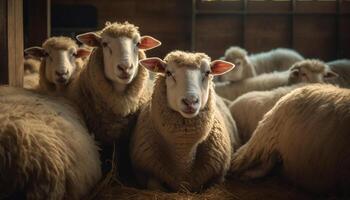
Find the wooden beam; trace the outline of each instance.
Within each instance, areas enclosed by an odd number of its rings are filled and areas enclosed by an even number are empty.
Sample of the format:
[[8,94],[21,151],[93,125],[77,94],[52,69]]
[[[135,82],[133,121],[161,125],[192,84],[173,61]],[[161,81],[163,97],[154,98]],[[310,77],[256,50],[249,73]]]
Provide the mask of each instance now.
[[7,34],[7,0],[0,0],[0,47],[0,84],[8,84],[8,56]]
[[40,46],[50,36],[51,28],[51,0],[26,0],[24,3],[24,9],[25,17],[24,15],[25,23],[24,21],[25,27],[25,48],[33,46]]
[[23,4],[22,0],[7,0],[7,27],[8,49],[8,63],[9,71],[8,69],[9,79],[9,85],[17,87],[23,87]]

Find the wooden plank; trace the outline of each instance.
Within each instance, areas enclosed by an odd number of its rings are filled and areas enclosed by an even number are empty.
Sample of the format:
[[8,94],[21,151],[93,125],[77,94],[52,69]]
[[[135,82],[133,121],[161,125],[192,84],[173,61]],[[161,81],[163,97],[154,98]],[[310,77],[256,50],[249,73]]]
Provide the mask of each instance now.
[[24,3],[24,9],[25,17],[24,15],[25,23],[25,48],[33,46],[39,46],[50,36],[51,24],[50,14],[51,10],[50,4],[50,0],[26,0]]
[[337,58],[336,51],[336,16],[296,16],[295,19],[295,48],[300,52],[307,58],[318,58],[326,61],[335,59]]
[[23,4],[22,0],[7,0],[7,9],[8,13],[7,18],[8,48],[8,63],[9,71],[8,69],[9,75],[9,85],[17,87],[23,87]]
[[0,84],[8,84],[8,56],[7,46],[8,48],[7,41],[7,0],[0,0],[0,36],[1,34],[0,41]]
[[247,52],[255,53],[268,50],[279,47],[290,47],[290,40],[292,32],[291,31],[291,21],[288,16],[281,16],[277,17],[271,16],[247,16],[246,27],[246,33],[245,37],[246,39],[245,44],[245,48],[249,51]]
[[214,59],[221,57],[224,53],[225,49],[231,46],[242,46],[242,20],[242,16],[236,16],[229,18],[225,16],[217,16],[201,16],[199,19],[198,17],[196,31],[198,33],[196,39],[196,51],[205,52]]

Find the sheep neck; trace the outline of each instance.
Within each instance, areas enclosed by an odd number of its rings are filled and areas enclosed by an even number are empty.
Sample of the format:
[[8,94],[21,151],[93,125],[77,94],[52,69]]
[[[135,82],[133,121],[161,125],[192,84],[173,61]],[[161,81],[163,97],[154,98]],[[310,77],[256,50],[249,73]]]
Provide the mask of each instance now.
[[[92,53],[86,67],[80,76],[82,80],[80,85],[81,89],[84,93],[88,93],[91,98],[93,102],[103,102],[104,105],[116,115],[124,117],[132,113],[135,113],[139,108],[146,100],[147,92],[148,71],[142,67],[138,67],[138,71],[133,81],[124,88],[122,92],[115,91],[114,83],[106,78],[104,72],[103,53],[101,48],[96,48]],[[146,56],[141,51],[139,54],[140,59]],[[105,111],[107,109],[100,109]],[[99,110],[98,108],[95,109]]]
[[195,118],[185,118],[179,113],[169,108],[167,101],[165,78],[161,76],[159,76],[155,83],[153,96],[151,102],[151,116],[156,130],[165,143],[164,146],[168,151],[173,162],[169,165],[175,166],[175,170],[181,173],[189,172],[194,162],[196,151],[199,144],[206,139],[213,125],[214,119],[214,109],[213,88],[210,86],[209,96],[207,104]]

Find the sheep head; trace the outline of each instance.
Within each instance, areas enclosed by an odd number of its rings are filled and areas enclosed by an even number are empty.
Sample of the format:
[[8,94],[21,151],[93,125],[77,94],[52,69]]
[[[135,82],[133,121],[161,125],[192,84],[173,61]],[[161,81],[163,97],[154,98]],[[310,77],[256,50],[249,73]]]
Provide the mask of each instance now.
[[338,77],[338,74],[332,71],[328,65],[321,61],[316,59],[309,59],[295,63],[289,70],[290,72],[289,79],[290,83],[323,83],[327,81],[328,80],[333,79]]
[[58,86],[66,85],[70,80],[75,73],[77,69],[77,59],[84,58],[90,55],[90,50],[83,48],[79,48],[75,41],[70,38],[66,37],[51,37],[45,41],[41,47],[32,47],[25,49],[25,54],[32,57],[42,59],[40,60],[44,63],[40,66],[45,69],[41,69],[44,73],[42,78],[46,78],[47,81],[54,84]]
[[86,45],[103,49],[104,72],[107,79],[117,83],[125,85],[131,83],[138,71],[139,50],[148,50],[159,46],[161,42],[150,36],[143,36],[141,37],[137,27],[127,22],[123,23],[111,23],[107,22],[105,28],[98,33],[92,32],[85,33],[77,36],[78,40]]
[[207,103],[212,80],[214,76],[223,74],[234,68],[234,64],[221,60],[217,60],[210,62],[210,58],[206,54],[200,53],[190,53],[179,51],[170,52],[163,61],[159,58],[150,58],[141,60],[140,64],[149,70],[158,73],[160,73],[165,76],[165,80],[168,106],[173,110],[179,112],[184,118],[192,118],[198,115],[201,109],[205,107]]
[[235,46],[228,48],[225,53],[225,56],[220,59],[233,63],[235,65],[235,69],[230,72],[223,75],[219,77],[220,82],[221,81],[237,81],[241,80],[244,75],[244,69],[248,67],[252,67],[252,65],[249,60],[248,56],[247,51],[239,47]]

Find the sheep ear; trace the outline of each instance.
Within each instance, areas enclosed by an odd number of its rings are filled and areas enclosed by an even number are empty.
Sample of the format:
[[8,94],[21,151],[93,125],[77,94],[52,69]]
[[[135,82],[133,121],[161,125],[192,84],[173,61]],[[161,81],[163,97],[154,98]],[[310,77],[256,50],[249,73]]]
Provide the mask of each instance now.
[[332,71],[327,71],[325,75],[324,74],[324,78],[329,79],[335,79],[339,77],[340,76],[336,73]]
[[149,50],[152,49],[161,45],[161,42],[158,40],[150,36],[142,36],[140,42],[139,47],[138,45],[139,49],[145,50]]
[[37,58],[41,58],[46,56],[45,50],[43,48],[39,47],[38,47],[34,46],[36,47],[31,47],[24,50],[24,53],[25,57],[29,55],[34,57]]
[[97,34],[94,32],[87,32],[89,33],[84,33],[76,36],[77,40],[84,44],[85,44],[92,47],[97,47],[101,46],[101,37]]
[[91,51],[85,48],[78,48],[76,57],[79,58],[85,58],[89,56],[91,52]]
[[226,61],[220,60],[214,60],[216,61],[212,61],[210,65],[211,69],[211,73],[214,75],[221,75],[226,73],[233,69],[235,66],[234,64]]
[[153,58],[149,58],[143,59],[139,61],[140,65],[141,65],[147,69],[153,72],[160,73],[164,73],[165,71],[166,63],[162,60],[161,59],[156,57],[151,57]]

